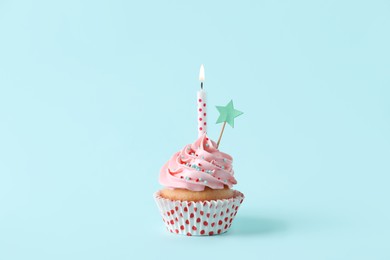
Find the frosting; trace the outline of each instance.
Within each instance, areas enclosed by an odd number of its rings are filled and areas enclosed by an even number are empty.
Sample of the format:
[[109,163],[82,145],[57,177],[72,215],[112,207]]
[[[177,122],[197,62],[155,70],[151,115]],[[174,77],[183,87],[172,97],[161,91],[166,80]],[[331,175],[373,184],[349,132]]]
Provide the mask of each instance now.
[[175,153],[172,157],[162,168],[160,173],[159,182],[167,188],[180,188],[195,191],[203,191],[206,186],[212,189],[223,189],[225,185],[230,188],[237,183],[236,179],[234,177],[234,172],[232,168],[232,157],[229,155],[219,151],[215,142],[208,138],[206,134],[201,135],[193,144],[186,145],[181,151]]

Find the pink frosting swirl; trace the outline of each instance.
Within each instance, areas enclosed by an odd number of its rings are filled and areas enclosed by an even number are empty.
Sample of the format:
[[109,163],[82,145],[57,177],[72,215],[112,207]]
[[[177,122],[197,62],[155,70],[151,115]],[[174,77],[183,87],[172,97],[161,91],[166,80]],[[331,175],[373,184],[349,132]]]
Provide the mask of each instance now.
[[234,177],[234,172],[232,168],[232,157],[229,155],[219,151],[215,142],[210,139],[204,134],[192,144],[187,145],[180,151],[174,154],[170,160],[162,167],[159,179],[160,184],[168,188],[180,188],[195,191],[203,191],[206,186],[213,189],[223,189],[225,185],[230,188],[237,183],[236,179]]

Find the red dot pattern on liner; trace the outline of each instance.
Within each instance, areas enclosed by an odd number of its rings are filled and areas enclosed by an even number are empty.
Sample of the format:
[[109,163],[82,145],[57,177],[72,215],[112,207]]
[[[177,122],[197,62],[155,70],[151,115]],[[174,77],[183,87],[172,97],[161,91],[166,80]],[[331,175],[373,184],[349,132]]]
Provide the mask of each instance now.
[[230,227],[242,201],[244,196],[240,193],[232,199],[206,202],[183,202],[167,200],[157,196],[155,198],[161,212],[163,219],[168,231],[175,234],[180,234],[189,236],[204,235],[217,235],[226,232]]

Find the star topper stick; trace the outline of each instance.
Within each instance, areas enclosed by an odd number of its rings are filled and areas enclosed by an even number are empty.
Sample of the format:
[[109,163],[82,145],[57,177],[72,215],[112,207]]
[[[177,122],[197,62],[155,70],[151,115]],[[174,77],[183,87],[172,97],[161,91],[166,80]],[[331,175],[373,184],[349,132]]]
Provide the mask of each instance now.
[[233,100],[232,100],[225,106],[216,106],[216,107],[220,114],[218,119],[216,123],[222,123],[223,121],[223,124],[220,135],[217,142],[217,148],[218,148],[224,131],[226,123],[228,123],[233,129],[234,127],[234,119],[239,116],[243,114],[244,113],[240,111],[235,109],[233,105]]

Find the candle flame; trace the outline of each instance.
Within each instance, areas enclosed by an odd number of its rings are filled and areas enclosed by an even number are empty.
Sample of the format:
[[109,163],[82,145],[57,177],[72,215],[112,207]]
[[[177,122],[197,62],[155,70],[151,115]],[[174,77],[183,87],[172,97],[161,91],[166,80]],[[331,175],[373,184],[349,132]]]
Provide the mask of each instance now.
[[199,77],[199,81],[204,82],[205,80],[205,76],[204,67],[203,63],[200,68]]

